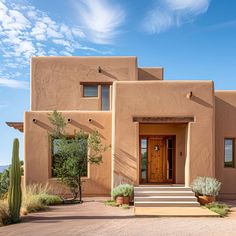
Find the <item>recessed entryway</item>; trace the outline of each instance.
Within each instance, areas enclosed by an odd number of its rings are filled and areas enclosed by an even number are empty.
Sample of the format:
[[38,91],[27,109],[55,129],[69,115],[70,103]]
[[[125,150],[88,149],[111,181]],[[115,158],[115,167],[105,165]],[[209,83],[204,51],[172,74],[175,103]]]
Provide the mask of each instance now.
[[158,183],[175,183],[175,157],[176,137],[168,135],[169,136],[163,135],[147,135],[149,136],[140,135],[140,183],[151,183],[149,184]]

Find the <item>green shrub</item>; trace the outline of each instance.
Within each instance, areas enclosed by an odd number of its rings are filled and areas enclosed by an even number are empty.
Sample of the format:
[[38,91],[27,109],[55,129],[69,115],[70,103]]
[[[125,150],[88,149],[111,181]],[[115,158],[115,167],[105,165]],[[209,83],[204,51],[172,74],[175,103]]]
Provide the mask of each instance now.
[[1,173],[0,180],[0,199],[4,199],[6,198],[9,186],[9,169],[10,168],[6,169],[2,172],[4,173]]
[[48,194],[50,193],[50,189],[48,185],[36,184],[32,185],[30,185],[26,187],[23,193],[23,205],[27,212],[35,212],[45,210],[49,207],[46,207],[50,205],[55,205],[62,204],[62,200],[59,196]]
[[215,202],[213,203],[211,203],[204,206],[206,207],[210,210],[218,214],[222,217],[226,216],[230,210],[229,206],[227,204]]
[[118,207],[119,205],[115,202],[117,201],[111,200],[107,200],[106,202],[105,200],[105,205],[109,206]]
[[133,185],[127,184],[121,184],[114,188],[113,189],[111,193],[111,194],[114,199],[116,199],[116,197],[121,196],[127,197],[128,195],[129,197],[133,196]]
[[43,194],[39,195],[38,196],[39,200],[44,204],[48,206],[51,205],[58,205],[62,204],[62,200],[59,196],[55,195]]
[[193,191],[194,192],[198,195],[216,196],[218,195],[222,184],[217,179],[210,177],[197,177],[193,182],[191,186]]
[[10,223],[10,218],[8,205],[6,201],[2,201],[1,199],[0,204],[0,227],[4,225],[6,225]]
[[130,206],[126,204],[122,204],[124,205],[121,205],[122,209],[130,209]]

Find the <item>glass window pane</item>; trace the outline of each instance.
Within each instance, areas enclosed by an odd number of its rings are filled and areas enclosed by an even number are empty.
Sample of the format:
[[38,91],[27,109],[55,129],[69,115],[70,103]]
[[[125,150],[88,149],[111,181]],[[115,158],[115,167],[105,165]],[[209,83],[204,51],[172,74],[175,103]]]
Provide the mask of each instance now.
[[141,177],[142,179],[146,179],[147,177],[147,171],[146,173],[147,165],[147,149],[141,149],[141,155],[142,153],[141,159],[142,157],[141,164]]
[[173,140],[171,139],[167,139],[167,142],[168,148],[173,148]]
[[96,85],[84,85],[83,88],[83,96],[86,97],[97,97],[98,95],[98,86]]
[[109,98],[110,92],[109,90],[110,86],[108,85],[102,85],[102,110],[104,111],[109,110]]
[[225,153],[224,160],[224,166],[227,167],[232,167],[234,166],[233,159],[234,154],[233,145],[233,139],[225,139],[225,143],[224,148],[225,152],[223,153]]
[[147,139],[146,138],[142,138],[141,141],[141,148],[147,148]]
[[141,138],[141,178],[143,179],[147,179],[147,138]]

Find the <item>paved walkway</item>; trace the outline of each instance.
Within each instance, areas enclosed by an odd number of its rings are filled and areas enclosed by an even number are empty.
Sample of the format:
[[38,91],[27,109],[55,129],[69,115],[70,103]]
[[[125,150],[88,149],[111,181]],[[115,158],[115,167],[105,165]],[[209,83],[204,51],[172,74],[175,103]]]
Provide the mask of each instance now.
[[132,208],[127,210],[114,207],[105,206],[101,201],[91,201],[91,200],[80,205],[53,206],[50,211],[31,214],[23,218],[22,223],[8,226],[0,228],[0,235],[9,236],[42,236],[46,235],[55,236],[67,235],[92,236],[112,236],[145,235],[149,236],[174,235],[186,236],[193,235],[210,235],[219,236],[236,235],[236,208],[233,208],[233,212],[229,217],[223,218],[199,218],[163,217],[134,217]]

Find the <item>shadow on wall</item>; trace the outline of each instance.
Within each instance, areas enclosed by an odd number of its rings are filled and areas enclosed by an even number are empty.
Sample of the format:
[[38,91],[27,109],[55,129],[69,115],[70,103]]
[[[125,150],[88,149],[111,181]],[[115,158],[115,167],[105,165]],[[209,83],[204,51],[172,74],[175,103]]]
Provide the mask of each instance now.
[[145,81],[146,80],[162,80],[162,79],[157,77],[150,73],[140,68],[138,68],[138,76],[139,80]]
[[[85,125],[81,124],[76,121],[72,119],[70,119],[70,123],[68,123],[86,132],[91,133],[94,131],[93,129]],[[102,135],[99,133],[100,137],[105,140],[107,139]],[[94,121],[91,122],[95,122],[96,126],[99,124],[100,125],[98,122]]]
[[115,181],[115,185],[117,185],[126,182],[130,183],[134,183],[136,179],[135,179],[137,175],[137,159],[133,156],[126,152],[120,149],[118,149],[115,154],[114,159],[114,173],[116,174]]
[[33,119],[34,124],[35,124],[44,129],[51,133],[53,132],[53,128],[48,125],[47,124],[35,119]]
[[213,105],[209,103],[208,103],[200,98],[196,96],[192,95],[191,100],[201,105],[206,107],[213,108]]
[[[70,124],[86,132],[91,133],[93,132],[93,129],[85,125],[81,124],[74,120],[70,119],[69,125]],[[33,120],[34,124],[35,124],[51,133],[53,133],[53,128],[51,127],[47,124],[38,120],[34,119]],[[97,122],[93,120],[92,121],[91,123],[95,126],[99,128],[104,129],[104,127],[100,124]],[[99,133],[100,137],[105,140],[107,139],[102,135]]]

